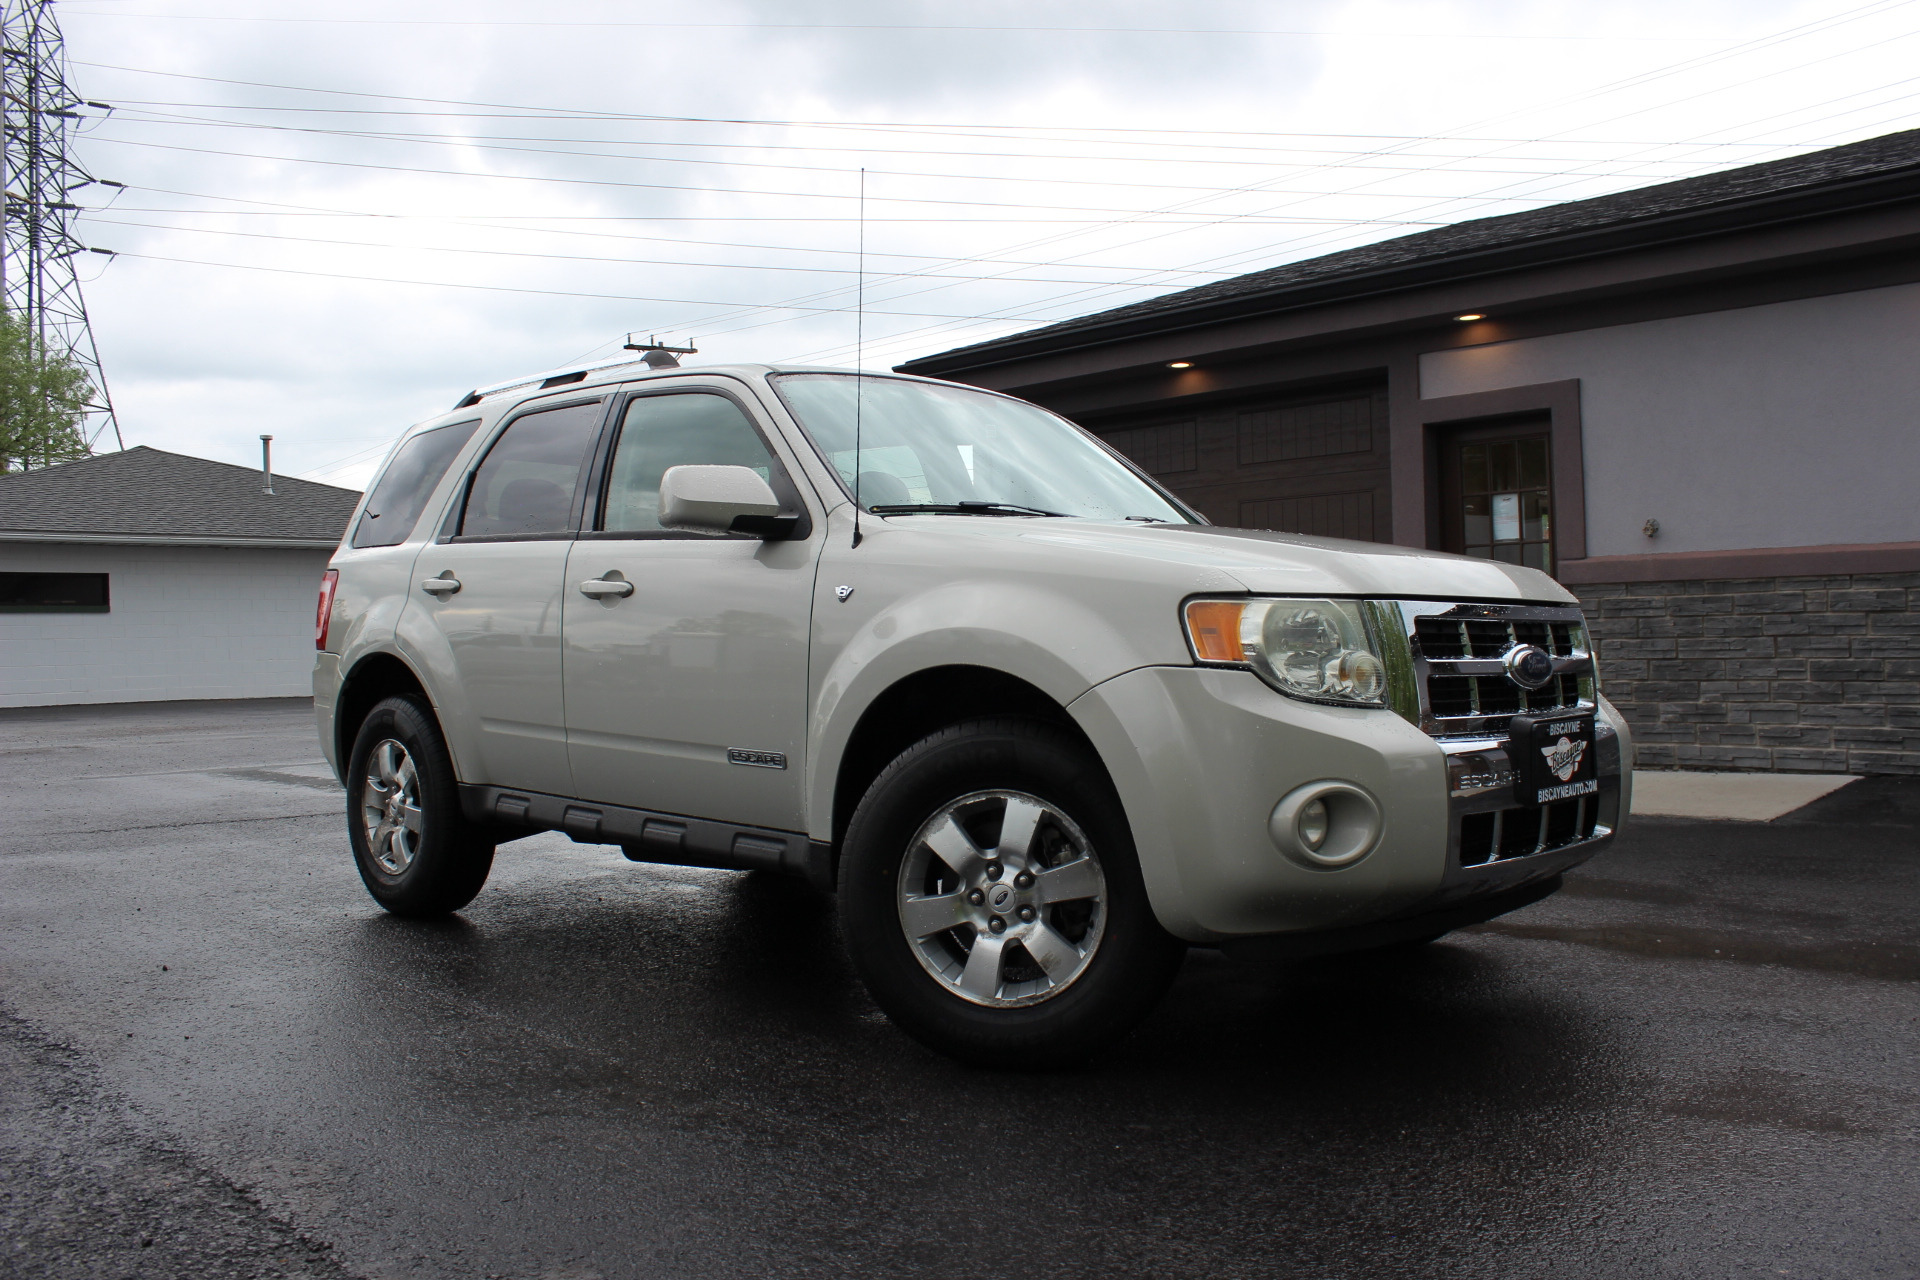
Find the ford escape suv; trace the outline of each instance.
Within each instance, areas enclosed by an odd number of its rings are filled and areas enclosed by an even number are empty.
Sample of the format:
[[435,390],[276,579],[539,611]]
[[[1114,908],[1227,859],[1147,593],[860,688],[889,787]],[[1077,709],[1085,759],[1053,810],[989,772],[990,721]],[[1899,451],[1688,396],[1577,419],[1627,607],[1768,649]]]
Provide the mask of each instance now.
[[1162,996],[1189,944],[1285,958],[1415,944],[1539,899],[1612,838],[1628,811],[1631,751],[1625,726],[1601,695],[1578,602],[1543,572],[1392,546],[1214,527],[1096,439],[1057,415],[1005,395],[919,378],[756,366],[657,369],[626,363],[480,391],[404,436],[358,511],[321,587],[314,687],[321,743],[347,789],[350,841],[366,888],[389,911],[428,915],[462,908],[482,889],[498,845],[542,830],[618,846],[634,861],[791,873],[835,891],[851,958],[886,1014],[929,1046],[978,1063],[1039,1066],[1075,1060],[1124,1033]]

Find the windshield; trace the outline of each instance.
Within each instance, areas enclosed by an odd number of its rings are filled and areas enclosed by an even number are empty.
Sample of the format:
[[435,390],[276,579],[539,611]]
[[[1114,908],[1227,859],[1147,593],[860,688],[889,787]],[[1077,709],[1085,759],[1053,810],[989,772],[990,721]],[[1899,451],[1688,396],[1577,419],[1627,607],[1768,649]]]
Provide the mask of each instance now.
[[[845,483],[867,510],[884,513],[905,508],[947,509],[991,515],[1063,515],[1105,519],[1137,518],[1186,524],[1191,519],[1072,424],[1042,409],[1011,398],[954,387],[885,377],[836,374],[786,374],[773,379],[782,398]],[[855,459],[856,381],[859,389],[859,457]]]

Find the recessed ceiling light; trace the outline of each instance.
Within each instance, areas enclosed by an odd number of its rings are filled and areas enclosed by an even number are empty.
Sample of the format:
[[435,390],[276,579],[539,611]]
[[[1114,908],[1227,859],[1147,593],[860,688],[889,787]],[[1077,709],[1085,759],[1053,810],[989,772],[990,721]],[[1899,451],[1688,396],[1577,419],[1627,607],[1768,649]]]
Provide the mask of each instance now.
[[1464,322],[1480,321],[1486,317],[1481,313],[1462,313],[1454,317],[1457,321]]
[[1183,361],[1175,361],[1169,363],[1168,367],[1174,369],[1186,369],[1192,367],[1191,362]]

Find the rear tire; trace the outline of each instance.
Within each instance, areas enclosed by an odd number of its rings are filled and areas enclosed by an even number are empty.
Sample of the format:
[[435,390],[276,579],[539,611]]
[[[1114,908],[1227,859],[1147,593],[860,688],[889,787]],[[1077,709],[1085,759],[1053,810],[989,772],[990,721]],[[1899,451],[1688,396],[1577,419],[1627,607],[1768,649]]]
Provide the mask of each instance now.
[[933,734],[899,756],[873,783],[848,825],[840,871],[840,906],[849,953],[877,1003],[906,1032],[942,1053],[979,1065],[1043,1070],[1077,1063],[1130,1031],[1162,997],[1184,957],[1185,945],[1162,930],[1151,909],[1122,807],[1098,760],[1077,740],[1044,723],[1001,720],[965,722]]
[[480,891],[489,875],[495,847],[492,836],[463,815],[449,752],[433,716],[415,700],[398,696],[385,699],[372,709],[357,731],[346,774],[349,832],[357,867],[367,890],[382,907],[398,916],[442,916],[466,906]]

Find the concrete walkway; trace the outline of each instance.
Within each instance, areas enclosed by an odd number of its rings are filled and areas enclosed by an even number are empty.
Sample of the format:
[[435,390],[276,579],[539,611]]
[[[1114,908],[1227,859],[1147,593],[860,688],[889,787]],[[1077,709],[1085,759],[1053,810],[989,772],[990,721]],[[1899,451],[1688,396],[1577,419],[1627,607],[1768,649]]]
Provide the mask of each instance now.
[[1771,821],[1834,792],[1858,779],[1851,775],[1737,772],[1635,771],[1632,811],[1635,816],[1679,817],[1761,822]]

